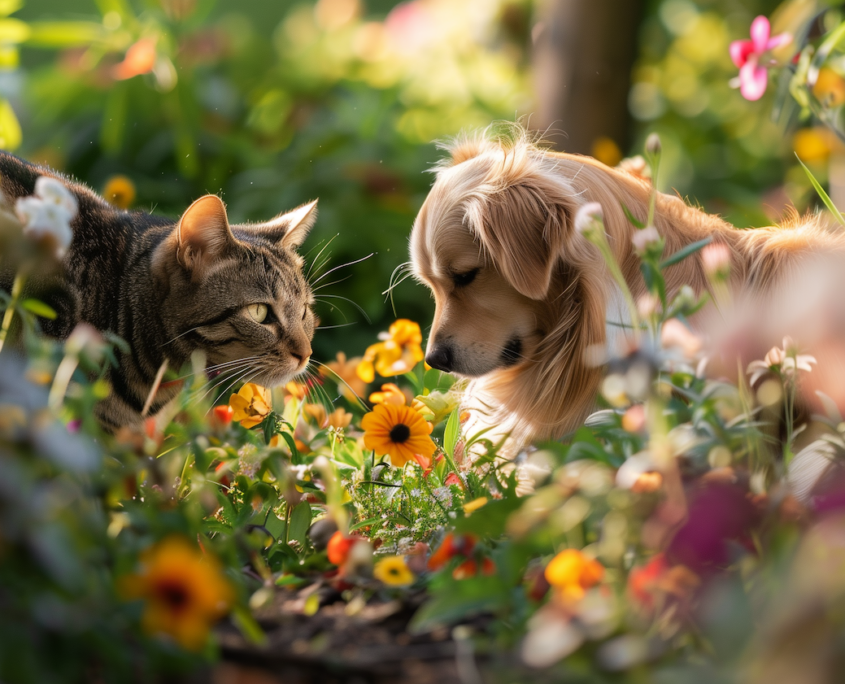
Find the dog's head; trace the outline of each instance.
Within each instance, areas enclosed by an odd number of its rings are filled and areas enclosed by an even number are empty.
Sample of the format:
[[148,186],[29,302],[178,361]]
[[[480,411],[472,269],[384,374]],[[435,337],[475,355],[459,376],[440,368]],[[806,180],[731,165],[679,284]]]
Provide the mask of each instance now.
[[434,292],[436,311],[425,358],[432,367],[472,377],[515,366],[532,357],[551,327],[561,323],[549,316],[549,298],[563,294],[552,285],[565,252],[569,266],[591,262],[588,243],[574,234],[572,218],[581,201],[564,175],[553,172],[557,161],[522,137],[514,142],[481,139],[460,141],[449,148],[451,159],[438,168],[436,181],[417,218],[411,238],[411,252],[415,275]]

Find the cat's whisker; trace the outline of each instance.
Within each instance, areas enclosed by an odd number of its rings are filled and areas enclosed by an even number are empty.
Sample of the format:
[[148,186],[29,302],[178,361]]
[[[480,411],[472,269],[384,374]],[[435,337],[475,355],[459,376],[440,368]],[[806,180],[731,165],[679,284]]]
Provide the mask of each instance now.
[[202,400],[221,385],[229,380],[234,376],[238,376],[244,372],[250,372],[255,364],[251,362],[227,370],[219,376],[201,386],[193,391],[192,395],[189,399],[189,404],[197,403]]
[[345,322],[348,319],[343,311],[343,310],[338,307],[332,303],[323,299],[321,295],[317,297],[315,297],[315,301],[321,302],[327,305],[337,312],[343,317]]
[[[206,375],[211,372],[220,371],[225,368],[232,370],[231,366],[236,366],[259,358],[259,355],[249,357],[245,357],[241,359],[237,359],[206,367],[206,368],[180,376],[168,382],[174,382],[187,379],[195,376],[201,373],[205,373]],[[214,378],[210,378],[212,381]]]
[[371,324],[371,321],[365,310],[362,307],[352,300],[346,297],[338,295],[331,295],[327,294],[325,295],[320,295],[320,298],[340,299],[350,303],[363,315],[368,324]]
[[362,262],[370,258],[376,254],[374,252],[364,257],[338,266],[337,266],[327,271],[314,281],[311,285],[315,285],[330,274],[342,268],[357,264]]
[[204,327],[201,324],[184,332],[180,334],[168,341],[159,346],[166,346],[170,344],[183,336],[195,331],[200,327]]
[[[204,400],[208,395],[228,381],[232,379],[233,375],[228,375],[217,382],[213,383],[198,397],[193,397],[189,400],[191,404],[197,404]],[[244,369],[240,369],[234,372],[235,379],[220,393],[220,397],[228,391],[244,378],[254,372],[255,367],[251,365]],[[211,405],[209,412],[213,407]]]
[[328,326],[320,326],[315,328],[315,330],[327,330],[331,329],[347,327],[352,326],[357,324],[357,322],[349,322],[347,323]]
[[333,376],[338,381],[344,384],[356,398],[360,407],[365,410],[369,409],[363,400],[347,382],[326,364],[312,358],[311,363],[315,364],[324,369]]
[[[258,369],[253,366],[251,366],[242,373],[220,393],[221,396],[226,394],[228,392],[237,384],[243,382],[248,382],[247,378],[251,377]],[[206,413],[206,416],[213,408],[213,404]]]
[[306,281],[309,281],[314,265],[323,253],[339,235],[338,233],[327,242],[316,256],[312,262],[308,272],[306,275]]
[[352,277],[351,275],[345,277],[338,280],[323,284],[318,287],[312,289],[312,293],[317,292],[327,287],[338,284],[350,279]]

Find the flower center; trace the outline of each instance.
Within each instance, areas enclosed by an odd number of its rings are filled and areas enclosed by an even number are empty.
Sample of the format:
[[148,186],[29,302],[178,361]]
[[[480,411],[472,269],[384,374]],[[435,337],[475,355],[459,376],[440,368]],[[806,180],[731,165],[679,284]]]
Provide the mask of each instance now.
[[189,597],[187,589],[182,583],[170,581],[160,582],[157,588],[157,592],[165,604],[174,612],[178,612],[184,609],[187,605],[189,601]]
[[401,423],[396,425],[390,430],[389,437],[393,443],[403,443],[409,439],[411,435],[410,428],[406,425]]

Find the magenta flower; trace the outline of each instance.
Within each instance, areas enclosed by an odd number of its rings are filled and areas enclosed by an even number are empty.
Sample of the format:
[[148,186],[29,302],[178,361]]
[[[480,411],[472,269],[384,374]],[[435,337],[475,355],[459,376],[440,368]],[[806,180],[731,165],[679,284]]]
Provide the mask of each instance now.
[[764,16],[757,16],[751,24],[749,40],[741,40],[732,42],[730,46],[730,55],[735,65],[740,69],[739,76],[740,93],[749,101],[755,101],[761,98],[767,88],[767,68],[775,62],[763,63],[762,58],[765,52],[776,48],[791,42],[792,36],[788,33],[784,33],[771,37],[771,30],[769,20]]

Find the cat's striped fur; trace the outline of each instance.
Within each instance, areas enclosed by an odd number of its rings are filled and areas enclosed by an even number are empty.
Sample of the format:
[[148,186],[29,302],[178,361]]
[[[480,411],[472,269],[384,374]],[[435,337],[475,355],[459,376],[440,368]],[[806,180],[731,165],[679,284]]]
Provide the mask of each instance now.
[[[0,189],[11,206],[17,198],[32,195],[37,177],[44,175],[60,179],[78,200],[79,213],[72,223],[73,240],[63,259],[59,277],[33,274],[28,283],[29,294],[45,299],[59,313],[56,321],[42,321],[46,334],[65,339],[77,324],[85,321],[101,331],[111,331],[128,342],[131,352],[119,356],[119,368],[109,372],[112,394],[97,406],[98,418],[107,430],[139,422],[161,365],[178,371],[197,349],[205,353],[209,370],[221,369],[229,376],[273,386],[306,369],[316,320],[310,308],[314,298],[302,270],[303,259],[295,252],[316,219],[316,201],[264,223],[229,226],[224,203],[212,194],[195,201],[178,221],[141,212],[117,210],[88,188],[46,168],[36,166],[7,153],[0,153]],[[146,415],[154,415],[179,392],[179,386],[166,383],[154,396]],[[0,287],[9,292],[14,265],[4,264],[0,271]]]

